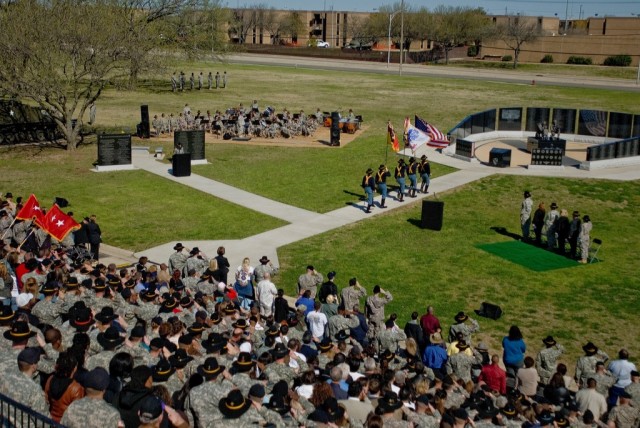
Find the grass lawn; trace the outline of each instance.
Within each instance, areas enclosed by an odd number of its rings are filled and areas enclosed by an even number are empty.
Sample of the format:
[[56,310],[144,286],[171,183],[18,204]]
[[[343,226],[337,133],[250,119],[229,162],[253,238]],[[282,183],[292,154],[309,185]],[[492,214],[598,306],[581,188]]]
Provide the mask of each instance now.
[[[441,320],[447,329],[457,311],[473,312],[484,301],[500,305],[505,313],[498,321],[478,318],[482,328],[481,338],[497,349],[503,336],[512,324],[519,324],[532,351],[542,347],[541,339],[550,333],[568,348],[566,362],[573,365],[583,346],[589,339],[614,356],[620,347],[628,346],[632,355],[639,355],[637,312],[640,302],[640,289],[637,235],[639,228],[640,182],[623,183],[593,180],[575,180],[501,176],[493,176],[439,196],[445,203],[444,226],[441,232],[420,229],[416,224],[420,218],[420,203],[375,218],[293,244],[279,250],[279,257],[283,272],[278,281],[290,293],[294,293],[297,277],[308,263],[313,263],[320,272],[336,271],[339,286],[345,286],[354,275],[370,291],[376,283],[395,296],[385,313],[398,312],[403,326],[413,310],[423,313],[429,304],[434,305]],[[564,269],[536,272],[480,250],[475,245],[509,241],[509,237],[496,233],[491,227],[504,227],[510,232],[519,233],[519,213],[521,189],[531,189],[535,203],[556,201],[560,207],[590,215],[594,224],[591,236],[603,239],[602,262],[585,266],[578,264]]]
[[96,173],[89,170],[97,157],[96,145],[81,147],[72,154],[56,149],[44,149],[21,147],[0,151],[0,162],[3,166],[2,193],[10,191],[16,196],[22,195],[25,199],[33,192],[43,206],[49,207],[57,195],[69,200],[70,206],[64,209],[73,211],[77,220],[92,213],[96,214],[103,233],[104,242],[119,247],[137,251],[177,239],[230,239],[246,237],[287,224],[282,221],[211,196],[140,170]]

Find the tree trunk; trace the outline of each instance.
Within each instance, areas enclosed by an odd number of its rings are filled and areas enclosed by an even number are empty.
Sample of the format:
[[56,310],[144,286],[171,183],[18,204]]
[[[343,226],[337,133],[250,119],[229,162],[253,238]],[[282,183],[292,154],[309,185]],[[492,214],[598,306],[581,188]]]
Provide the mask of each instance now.
[[514,59],[513,68],[515,69],[517,68],[519,55],[520,49],[515,49],[514,52]]
[[78,136],[79,126],[80,126],[78,122],[76,122],[76,126],[74,129],[72,120],[69,118],[66,122],[62,129],[64,139],[66,142],[66,148],[68,151],[72,151],[76,149],[78,144]]

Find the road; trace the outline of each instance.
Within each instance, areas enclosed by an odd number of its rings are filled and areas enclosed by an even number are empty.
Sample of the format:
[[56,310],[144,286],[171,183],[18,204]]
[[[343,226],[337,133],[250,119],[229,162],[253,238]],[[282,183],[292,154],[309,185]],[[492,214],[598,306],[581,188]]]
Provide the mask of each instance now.
[[[538,85],[604,89],[640,92],[640,87],[635,80],[590,76],[577,76],[506,70],[474,69],[451,66],[446,67],[417,64],[402,64],[402,75],[489,81],[530,85],[534,82]],[[340,71],[352,71],[383,74],[399,74],[399,64],[391,64],[388,69],[386,63],[378,63],[361,61],[279,55],[251,54],[245,53],[230,55],[227,60],[231,64],[239,64],[260,65]]]

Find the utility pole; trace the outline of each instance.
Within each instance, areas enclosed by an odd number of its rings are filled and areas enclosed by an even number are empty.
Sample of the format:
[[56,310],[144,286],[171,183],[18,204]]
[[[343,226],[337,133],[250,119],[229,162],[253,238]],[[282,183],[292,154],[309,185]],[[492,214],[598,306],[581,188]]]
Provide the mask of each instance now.
[[400,46],[401,44],[400,52],[399,73],[401,76],[402,74],[403,57],[404,51],[404,0],[402,0],[401,3],[401,25]]
[[565,36],[567,34],[568,20],[568,14],[569,4],[569,0],[567,0],[566,3],[565,15],[564,32]]

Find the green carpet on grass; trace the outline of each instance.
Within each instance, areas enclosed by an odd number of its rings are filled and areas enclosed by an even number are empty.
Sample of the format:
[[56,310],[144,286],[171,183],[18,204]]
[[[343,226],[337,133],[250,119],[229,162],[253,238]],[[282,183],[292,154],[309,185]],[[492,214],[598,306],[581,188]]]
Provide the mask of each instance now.
[[578,266],[577,262],[568,258],[538,247],[518,241],[509,241],[497,243],[477,245],[476,247],[494,255],[527,268],[531,270],[539,272]]

